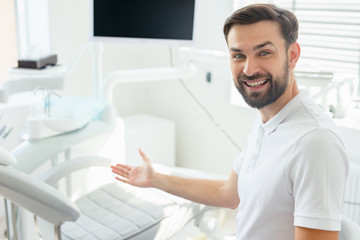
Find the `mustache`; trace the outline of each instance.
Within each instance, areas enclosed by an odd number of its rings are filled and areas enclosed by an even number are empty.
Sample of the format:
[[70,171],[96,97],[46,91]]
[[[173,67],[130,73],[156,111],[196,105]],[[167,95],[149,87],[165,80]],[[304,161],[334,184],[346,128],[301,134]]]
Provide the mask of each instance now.
[[254,80],[260,78],[267,78],[272,79],[272,75],[268,73],[264,74],[256,74],[249,76],[248,76],[245,74],[243,74],[239,75],[238,79],[239,81]]

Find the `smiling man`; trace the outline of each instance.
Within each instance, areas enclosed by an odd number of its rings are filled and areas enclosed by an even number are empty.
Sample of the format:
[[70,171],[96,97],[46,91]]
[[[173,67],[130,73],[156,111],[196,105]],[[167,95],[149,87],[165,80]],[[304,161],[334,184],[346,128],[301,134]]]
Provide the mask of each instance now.
[[[294,77],[294,68],[300,55],[300,48],[296,41],[298,28],[296,18],[293,19],[293,29],[288,29],[287,35],[294,34],[288,40],[282,37],[282,31],[279,24],[273,20],[263,20],[253,23],[257,19],[253,17],[249,19],[241,20],[250,23],[244,24],[235,24],[236,19],[229,18],[224,27],[224,32],[228,45],[231,57],[231,70],[233,74],[235,85],[249,106],[260,109],[271,106],[276,105],[278,111],[291,99],[299,93]],[[281,18],[286,18],[283,12]],[[261,19],[265,16],[259,15],[258,17]],[[273,116],[268,116],[268,119]]]
[[[257,70],[256,62],[259,58],[265,60],[270,60],[279,50],[275,44],[270,41],[267,41],[254,47],[250,50],[254,56],[250,57],[255,59],[249,59],[250,56],[246,57],[244,50],[239,49],[232,47],[229,49],[232,56],[232,60],[231,65],[233,74],[237,74],[240,70],[240,74],[236,78],[235,85],[249,106],[260,109],[274,102],[284,93],[287,88],[289,80],[289,69],[287,57],[283,62],[283,65],[279,65],[280,75],[274,77],[268,72],[260,74]],[[249,33],[246,28],[241,29],[237,26],[231,30],[229,44],[235,45],[236,41],[236,34],[243,34],[243,32]],[[260,29],[265,29],[267,33],[272,30],[276,30],[271,22],[258,23],[259,26],[251,28],[255,30]],[[266,92],[262,89],[268,86]],[[282,55],[284,58],[285,52],[284,50]],[[244,63],[243,66],[238,63]],[[240,65],[243,69],[239,69]],[[254,37],[254,35],[249,37]]]
[[295,79],[294,70],[300,55],[300,47],[297,42],[298,24],[296,17],[289,11],[266,4],[249,5],[233,13],[225,22],[224,31],[230,54],[230,64],[235,86],[249,106],[258,109],[260,115],[248,137],[245,148],[235,161],[233,169],[228,180],[215,180],[193,179],[164,175],[154,171],[147,156],[140,150],[145,164],[136,167],[118,164],[112,167],[114,172],[119,175],[118,180],[140,187],[154,187],[187,199],[201,203],[221,207],[238,208],[236,236],[237,240],[337,240],[341,225],[344,188],[349,166],[343,143],[338,130],[332,121],[323,110],[308,98],[305,93],[299,91]]

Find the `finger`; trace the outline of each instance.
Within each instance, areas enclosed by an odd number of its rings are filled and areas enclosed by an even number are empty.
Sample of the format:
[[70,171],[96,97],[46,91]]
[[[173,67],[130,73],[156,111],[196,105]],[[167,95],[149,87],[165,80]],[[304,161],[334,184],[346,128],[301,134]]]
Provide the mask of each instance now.
[[131,170],[131,166],[123,164],[115,164],[117,165],[113,167],[119,167],[124,168],[130,170]]
[[125,169],[126,170],[122,169],[113,168],[112,171],[114,173],[123,177],[128,178],[129,178],[129,171]]
[[110,166],[111,168],[117,170],[122,170],[120,169],[130,171],[131,169],[131,167],[126,167],[118,165],[114,166]]
[[117,179],[117,180],[127,184],[129,184],[129,181],[126,179],[121,178],[117,177],[114,178]]
[[129,174],[125,172],[115,171],[112,172],[124,178],[128,178],[127,179],[129,178]]
[[149,162],[150,160],[149,159],[143,151],[139,148],[138,150],[141,156],[145,162]]
[[132,169],[132,167],[124,166],[126,167],[122,166],[111,166],[111,169],[117,171],[125,173],[129,173]]

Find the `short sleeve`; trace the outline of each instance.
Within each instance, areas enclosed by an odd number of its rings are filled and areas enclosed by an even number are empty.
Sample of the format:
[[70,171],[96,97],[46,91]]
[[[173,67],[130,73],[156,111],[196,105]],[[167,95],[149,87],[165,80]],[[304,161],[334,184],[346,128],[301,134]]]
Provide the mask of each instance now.
[[341,227],[343,200],[346,179],[349,168],[349,165],[343,143],[334,133],[327,129],[317,129],[308,133],[300,139],[295,146],[294,151],[294,157],[289,161],[288,166],[289,181],[288,190],[292,195],[294,199],[294,225],[309,228],[333,231],[340,231]]

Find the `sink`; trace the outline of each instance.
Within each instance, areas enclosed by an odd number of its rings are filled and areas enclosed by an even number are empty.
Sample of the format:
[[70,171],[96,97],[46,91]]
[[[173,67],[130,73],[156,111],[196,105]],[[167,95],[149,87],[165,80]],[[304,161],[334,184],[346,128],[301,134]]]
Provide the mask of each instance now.
[[44,115],[36,115],[34,116],[29,116],[27,119],[27,130],[29,139],[39,139],[58,135],[74,131],[82,128],[92,119],[86,118],[79,119],[69,118],[50,118]]
[[87,118],[79,119],[71,119],[63,118],[61,119],[50,119],[42,120],[44,125],[45,126],[55,131],[61,132],[65,132],[72,131],[83,127],[91,120]]
[[51,102],[51,115],[40,113],[33,115],[27,117],[27,131],[29,139],[40,139],[50,137],[75,131],[83,128],[92,120],[100,115],[105,107],[105,103],[92,99],[86,99],[78,97],[61,97],[63,98]]

